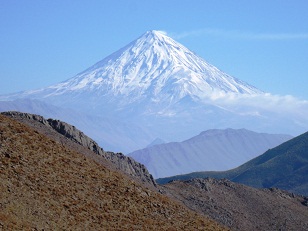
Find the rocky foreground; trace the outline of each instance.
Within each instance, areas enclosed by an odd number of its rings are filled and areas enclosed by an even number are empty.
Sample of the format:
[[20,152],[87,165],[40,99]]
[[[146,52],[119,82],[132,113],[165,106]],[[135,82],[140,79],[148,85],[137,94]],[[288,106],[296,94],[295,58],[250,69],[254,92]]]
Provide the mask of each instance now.
[[205,179],[195,179],[184,181],[174,181],[163,186],[164,190],[171,196],[182,202],[188,207],[201,214],[207,215],[218,222],[229,227],[234,230],[308,230],[308,223],[307,219],[308,215],[308,198],[274,188],[268,189],[259,189],[232,182],[226,179],[219,180],[211,178]]
[[120,153],[105,152],[97,143],[73,126],[59,120],[47,119],[37,115],[17,112],[9,112],[0,114],[0,230],[156,230],[225,230],[229,228],[233,230],[308,230],[308,198],[274,188],[268,189],[257,189],[223,179],[218,180],[210,178],[181,181],[177,180],[164,185],[157,185],[152,176],[143,165]]
[[32,128],[0,114],[0,230],[143,230],[226,230],[222,226],[208,218],[193,211],[165,196],[125,175],[120,171],[108,166],[108,162],[101,160],[95,160],[91,155],[78,152],[56,139],[52,139]]

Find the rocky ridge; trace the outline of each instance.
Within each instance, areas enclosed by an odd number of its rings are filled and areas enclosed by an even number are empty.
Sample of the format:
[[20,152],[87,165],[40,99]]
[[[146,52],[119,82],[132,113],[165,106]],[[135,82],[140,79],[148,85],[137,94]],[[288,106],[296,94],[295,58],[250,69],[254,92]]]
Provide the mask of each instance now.
[[156,187],[156,183],[153,177],[148,171],[144,165],[137,162],[131,157],[127,157],[121,153],[106,152],[93,140],[75,127],[69,124],[59,120],[49,119],[45,119],[43,116],[27,113],[18,112],[14,111],[8,112],[2,112],[1,114],[7,116],[31,126],[34,127],[37,122],[43,125],[48,128],[50,128],[74,142],[90,150],[96,154],[111,162],[116,168],[131,176],[139,179],[143,182],[147,183]]

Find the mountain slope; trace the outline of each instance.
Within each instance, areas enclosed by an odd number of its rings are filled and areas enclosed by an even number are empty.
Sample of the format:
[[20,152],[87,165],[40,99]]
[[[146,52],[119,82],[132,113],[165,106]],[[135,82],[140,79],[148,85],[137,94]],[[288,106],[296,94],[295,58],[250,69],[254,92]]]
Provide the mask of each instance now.
[[272,187],[276,187],[300,194],[308,195],[308,132],[305,133],[286,142],[274,148],[269,150],[263,154],[232,170],[221,172],[197,172],[186,175],[173,177],[159,180],[157,181],[161,183],[176,179],[184,179],[212,177],[219,178],[227,178],[233,181],[249,185],[255,187],[263,188]]
[[225,179],[219,180],[209,178],[207,179],[196,179],[185,181],[174,181],[162,187],[171,195],[181,201],[188,207],[202,214],[207,214],[213,219],[227,226],[232,230],[308,230],[308,224],[307,219],[308,213],[308,198],[296,195],[275,188],[267,189],[258,189],[235,183]]
[[74,126],[62,121],[51,119],[46,119],[39,115],[18,112],[14,111],[11,111],[0,113],[33,128],[37,131],[57,141],[63,145],[68,146],[78,152],[80,151],[80,146],[93,153],[89,154],[92,158],[99,161],[100,164],[103,159],[103,163],[110,162],[108,166],[112,165],[111,166],[116,169],[131,177],[135,180],[139,181],[151,187],[156,186],[156,184],[153,178],[149,173],[145,166],[135,161],[131,158],[127,157],[120,153],[108,152],[104,151],[96,142],[79,130]]
[[272,148],[292,138],[291,136],[285,135],[258,133],[243,129],[229,129],[223,130],[213,129],[201,133],[197,136],[182,142],[175,142],[164,144],[155,145],[147,148],[135,151],[127,155],[132,157],[139,162],[144,164],[156,179],[157,178],[176,175],[198,171],[205,170],[209,171],[214,170],[218,171],[223,170],[227,170],[236,167],[245,162],[263,153],[270,148]]
[[173,230],[196,230],[200,228],[208,230],[224,230],[221,226],[205,217],[189,210],[172,200],[149,189],[118,172],[105,167],[92,159],[67,147],[24,125],[0,114],[0,207],[0,228],[4,230],[116,230]]

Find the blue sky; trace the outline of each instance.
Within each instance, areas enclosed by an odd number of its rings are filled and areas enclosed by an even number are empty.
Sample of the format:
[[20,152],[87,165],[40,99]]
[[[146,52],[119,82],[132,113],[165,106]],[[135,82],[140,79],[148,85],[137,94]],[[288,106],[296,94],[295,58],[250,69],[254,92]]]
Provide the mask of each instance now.
[[96,1],[62,0],[38,1],[0,0],[0,94],[38,88],[54,84],[72,77],[138,37],[148,30],[164,30],[170,36],[196,53],[210,63],[227,73],[251,84],[264,91],[280,95],[292,95],[302,99],[308,99],[308,1],[304,0],[231,0],[188,0],[157,0],[153,1],[135,0],[106,0]]

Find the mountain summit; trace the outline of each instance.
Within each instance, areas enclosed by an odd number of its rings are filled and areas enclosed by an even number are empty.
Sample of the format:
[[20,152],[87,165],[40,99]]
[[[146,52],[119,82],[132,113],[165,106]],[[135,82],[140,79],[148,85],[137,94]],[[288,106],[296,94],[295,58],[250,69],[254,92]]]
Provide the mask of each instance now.
[[251,94],[260,93],[260,91],[253,87],[222,72],[213,66],[209,64],[185,47],[159,31],[149,31],[125,47],[114,53],[72,79],[67,81],[65,85],[58,85],[58,88],[68,90],[88,90],[99,89],[106,94],[119,95],[133,95],[137,97],[144,95],[155,97],[151,100],[160,99],[162,95],[168,95],[178,99],[188,95],[196,96],[202,98],[212,93],[212,91],[218,91],[238,93],[246,93]]
[[168,36],[163,32],[153,30],[147,32],[137,39],[74,77],[61,83],[35,91],[28,91],[23,93],[24,97],[44,98],[53,103],[78,106],[82,103],[88,110],[99,109],[98,104],[106,106],[118,107],[125,107],[129,105],[142,102],[147,109],[153,108],[153,104],[155,105],[159,104],[161,109],[168,107],[187,96],[195,101],[204,99],[209,97],[214,93],[258,94],[262,92],[254,87],[224,73],[212,65],[209,64],[191,51]]

